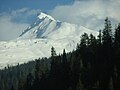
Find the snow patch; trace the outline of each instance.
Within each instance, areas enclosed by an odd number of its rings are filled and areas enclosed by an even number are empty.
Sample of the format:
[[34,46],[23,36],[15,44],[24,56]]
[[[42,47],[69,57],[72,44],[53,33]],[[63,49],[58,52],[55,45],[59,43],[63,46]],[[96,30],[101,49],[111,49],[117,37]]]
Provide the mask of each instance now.
[[48,18],[54,21],[55,19],[53,17],[42,12],[38,15],[39,20],[40,19]]

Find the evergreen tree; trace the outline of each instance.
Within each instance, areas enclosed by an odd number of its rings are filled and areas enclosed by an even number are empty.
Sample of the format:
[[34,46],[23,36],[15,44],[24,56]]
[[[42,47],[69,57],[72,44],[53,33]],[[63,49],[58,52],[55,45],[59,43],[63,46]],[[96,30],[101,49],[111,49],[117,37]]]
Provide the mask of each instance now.
[[111,76],[113,71],[113,66],[114,64],[112,59],[113,57],[112,58],[113,52],[113,45],[112,32],[112,28],[110,20],[109,21],[108,16],[105,20],[105,26],[103,30],[102,41],[102,48],[101,49],[102,53],[99,54],[102,54],[98,57],[100,57],[100,61],[98,61],[99,63],[99,69],[100,71],[99,72],[100,76],[99,74],[100,81],[100,85],[101,89],[106,90],[108,90],[109,82]]
[[115,76],[114,77],[115,81],[116,85],[115,83],[116,87],[116,90],[119,90],[120,86],[119,87],[120,79],[120,23],[119,23],[115,30],[115,36],[114,49],[114,57],[115,61],[114,59],[115,65]]
[[31,73],[30,72],[27,76],[27,90],[32,90],[33,83],[34,79]]
[[81,36],[80,47],[81,48],[86,48],[88,44],[89,38],[87,33],[85,33]]
[[64,90],[68,90],[69,84],[69,80],[70,76],[69,78],[69,72],[70,68],[67,60],[67,56],[65,50],[64,48],[63,53],[61,67],[61,72],[62,84],[61,82],[62,88],[60,89]]
[[[94,35],[90,34],[89,37],[87,33],[85,33],[81,36],[81,40],[80,44],[77,44],[77,50],[73,51],[69,53],[66,53],[65,49],[63,50],[63,54],[58,56],[57,57],[55,49],[53,46],[51,49],[51,58],[47,58],[37,59],[34,61],[22,64],[17,66],[6,68],[4,70],[0,70],[0,90],[120,90],[120,39],[120,24],[116,27],[115,32],[114,39],[112,39],[112,33],[111,22],[106,17],[105,22],[105,27],[103,31],[99,31],[99,34],[97,40]],[[11,88],[11,83],[13,83],[12,87]]]
[[114,35],[115,39],[115,47],[118,48],[120,47],[120,22],[115,30],[115,37]]
[[13,84],[10,90],[14,90]]
[[97,39],[96,41],[95,35],[94,37],[91,33],[88,41],[90,43],[88,45],[90,52],[92,55],[96,53],[97,43]]
[[102,43],[102,33],[100,29],[99,31],[99,35],[98,36],[97,43],[100,47]]
[[81,80],[80,79],[77,85],[77,89],[75,90],[86,90],[84,88]]
[[89,52],[88,47],[89,41],[89,37],[87,33],[85,33],[81,36],[80,47],[80,53],[83,60],[83,64],[86,68],[87,67],[88,61],[87,62],[88,58],[88,50]]
[[114,87],[113,80],[111,76],[109,83],[109,90],[115,90]]
[[108,16],[105,20],[105,26],[103,30],[103,34],[102,38],[103,44],[105,47],[111,47],[112,43],[112,28],[110,20],[109,21]]
[[41,77],[40,64],[40,60],[36,60],[35,71],[35,76],[34,85],[34,89],[38,90],[40,88],[39,85]]
[[54,47],[52,45],[51,52],[51,57],[52,57],[56,56],[56,52]]
[[67,59],[65,50],[64,48],[63,53],[62,63],[65,64],[67,63]]

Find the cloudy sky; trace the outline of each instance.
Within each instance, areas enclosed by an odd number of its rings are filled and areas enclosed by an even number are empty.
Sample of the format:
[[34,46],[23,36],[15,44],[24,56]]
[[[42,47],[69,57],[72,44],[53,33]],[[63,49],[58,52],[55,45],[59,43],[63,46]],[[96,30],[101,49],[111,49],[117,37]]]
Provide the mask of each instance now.
[[41,11],[51,15],[56,19],[67,22],[76,24],[81,25],[93,30],[98,30],[103,28],[103,25],[105,17],[109,17],[111,20],[113,24],[113,26],[119,22],[120,22],[120,11],[119,13],[120,7],[120,0],[0,0],[0,40],[9,40],[17,38],[23,30],[24,30],[32,23],[39,12],[41,12]]

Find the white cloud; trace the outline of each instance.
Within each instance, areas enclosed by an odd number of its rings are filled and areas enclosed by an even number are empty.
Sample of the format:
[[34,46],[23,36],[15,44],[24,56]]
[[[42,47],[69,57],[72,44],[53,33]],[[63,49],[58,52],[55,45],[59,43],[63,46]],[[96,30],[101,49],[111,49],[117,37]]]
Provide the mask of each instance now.
[[29,25],[27,24],[21,24],[15,23],[11,21],[11,17],[7,16],[4,16],[0,17],[0,40],[9,40],[17,38],[22,31],[23,30]]
[[103,25],[104,21],[104,19],[108,16],[111,20],[116,22],[118,23],[120,20],[120,11],[119,13],[120,7],[120,1],[118,0],[77,0],[71,5],[67,5],[57,6],[51,11],[50,12],[51,15],[57,19],[59,19],[59,20],[68,22],[82,25],[88,28],[96,30],[100,29]]
[[11,14],[15,16],[16,15],[19,13],[23,13],[27,11],[29,9],[27,8],[22,8],[20,9],[11,11]]
[[33,17],[37,15],[38,12],[40,12],[40,10],[31,10],[27,8],[21,8],[23,9],[13,10],[14,11],[0,13],[0,40],[9,40],[17,38],[21,33],[21,32],[27,28],[30,23],[34,21],[35,20],[32,20]]

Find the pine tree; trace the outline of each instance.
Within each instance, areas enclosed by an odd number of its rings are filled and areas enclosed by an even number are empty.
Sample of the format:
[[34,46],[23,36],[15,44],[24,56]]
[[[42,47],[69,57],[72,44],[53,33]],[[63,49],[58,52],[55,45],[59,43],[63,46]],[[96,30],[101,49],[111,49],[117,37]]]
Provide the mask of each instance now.
[[62,83],[62,88],[63,90],[67,90],[69,85],[69,68],[70,70],[69,65],[67,60],[67,56],[65,50],[64,48],[63,53],[61,67],[61,72],[62,70],[61,75],[62,81],[61,85]]
[[67,63],[67,58],[66,53],[64,48],[63,53],[62,63],[65,64]]
[[95,54],[96,52],[97,45],[97,41],[95,37],[95,36],[92,35],[94,34],[90,34],[88,42],[89,42],[88,47],[89,45],[89,49],[91,54]]
[[96,40],[95,36],[92,35],[94,34],[90,34],[89,43],[91,46],[93,43],[93,47],[95,43],[96,46]]
[[100,75],[99,73],[100,81],[100,87],[105,90],[106,90],[110,87],[108,87],[109,85],[109,81],[112,74],[113,65],[114,65],[112,58],[114,57],[112,57],[113,53],[113,40],[112,36],[113,38],[112,33],[112,28],[110,20],[109,21],[108,16],[105,20],[105,24],[102,34],[103,34],[102,37],[102,45],[101,52],[103,53],[99,53],[102,55],[99,55],[100,59],[99,64],[99,68],[100,72],[99,70]]
[[103,44],[105,47],[109,47],[110,46],[111,48],[112,42],[112,28],[110,20],[109,21],[108,16],[105,20],[105,26],[103,30],[103,34],[102,38]]
[[85,90],[81,80],[80,79],[77,85],[77,90]]
[[40,69],[40,65],[39,67],[40,63],[40,60],[36,60],[35,71],[35,78],[38,82],[40,79],[40,73],[41,75]]
[[13,84],[10,90],[14,90]]
[[109,84],[109,90],[114,90],[113,80],[111,76]]
[[120,22],[115,30],[115,37],[114,35],[115,39],[115,45],[116,49],[120,47]]
[[115,69],[116,76],[115,80],[116,84],[116,90],[119,90],[120,86],[119,84],[120,82],[120,23],[119,23],[115,30],[115,38],[114,47],[115,45],[114,50],[115,48],[114,53],[114,57],[115,61],[114,59],[115,65],[116,69],[115,67],[116,71]]
[[97,43],[100,47],[102,43],[102,33],[100,29],[99,31],[99,36],[98,34],[97,38],[98,36]]
[[31,73],[30,72],[27,76],[27,90],[32,90],[33,83],[34,79]]
[[51,52],[51,57],[52,57],[56,56],[56,52],[54,47],[52,45]]
[[87,61],[85,61],[89,58],[87,57],[88,53],[88,50],[89,38],[87,33],[85,33],[81,36],[80,47],[80,53],[83,60],[83,65],[86,66],[87,66]]
[[36,60],[35,69],[35,78],[33,88],[36,90],[38,90],[40,88],[39,83],[40,83],[41,75],[42,74],[40,70],[40,60]]
[[81,36],[80,47],[81,48],[86,48],[87,47],[89,38],[87,33],[85,33]]

